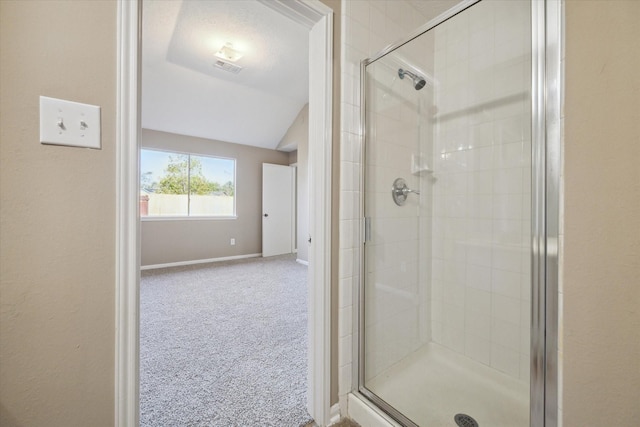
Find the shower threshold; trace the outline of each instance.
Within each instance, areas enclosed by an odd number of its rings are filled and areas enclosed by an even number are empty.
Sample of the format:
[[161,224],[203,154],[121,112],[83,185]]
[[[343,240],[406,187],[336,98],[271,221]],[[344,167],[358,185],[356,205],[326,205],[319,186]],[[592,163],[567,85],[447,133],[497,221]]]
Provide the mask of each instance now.
[[509,376],[495,369],[452,351],[438,344],[430,343],[367,382],[367,388],[419,425],[424,427],[441,426],[457,426],[454,417],[461,413],[467,414],[475,419],[479,427],[529,427],[529,386],[527,382]]

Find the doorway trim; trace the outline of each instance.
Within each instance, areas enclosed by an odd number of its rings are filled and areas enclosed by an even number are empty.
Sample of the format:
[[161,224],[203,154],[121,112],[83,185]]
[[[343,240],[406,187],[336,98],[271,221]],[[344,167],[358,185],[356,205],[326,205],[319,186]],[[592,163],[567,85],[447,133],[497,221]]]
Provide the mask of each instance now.
[[[115,366],[115,408],[114,424],[118,427],[136,427],[139,423],[139,294],[140,272],[139,181],[140,108],[142,0],[118,0],[117,7],[116,180],[116,237]],[[326,426],[330,420],[330,369],[331,351],[330,344],[331,292],[331,211],[333,72],[333,10],[318,0],[277,0],[263,3],[310,29],[309,36],[310,59],[309,168],[310,194],[318,195],[310,200],[310,233],[312,237],[309,254],[308,380],[307,409],[319,426]]]

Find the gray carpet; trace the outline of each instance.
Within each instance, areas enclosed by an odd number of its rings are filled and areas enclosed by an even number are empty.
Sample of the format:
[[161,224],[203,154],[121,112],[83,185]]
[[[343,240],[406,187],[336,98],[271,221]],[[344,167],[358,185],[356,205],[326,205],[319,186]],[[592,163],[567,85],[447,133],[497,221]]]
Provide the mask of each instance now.
[[307,340],[307,267],[298,264],[291,255],[143,271],[140,289],[140,426],[243,426],[298,427],[312,421],[306,410]]

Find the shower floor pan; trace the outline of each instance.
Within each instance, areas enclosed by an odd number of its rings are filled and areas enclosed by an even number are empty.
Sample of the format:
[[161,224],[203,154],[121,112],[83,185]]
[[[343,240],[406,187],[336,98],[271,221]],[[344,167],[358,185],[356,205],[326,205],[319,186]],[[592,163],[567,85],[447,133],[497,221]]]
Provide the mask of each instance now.
[[421,427],[457,426],[453,416],[457,414],[467,414],[477,421],[479,427],[529,427],[529,385],[523,381],[513,378],[494,369],[452,351],[438,344],[430,343],[367,382],[368,389],[393,406]]

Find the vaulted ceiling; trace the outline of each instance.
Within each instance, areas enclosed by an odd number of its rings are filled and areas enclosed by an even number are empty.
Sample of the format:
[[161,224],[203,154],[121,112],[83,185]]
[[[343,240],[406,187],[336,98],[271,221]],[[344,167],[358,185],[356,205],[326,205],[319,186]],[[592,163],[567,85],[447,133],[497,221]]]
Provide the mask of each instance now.
[[[301,109],[308,101],[308,29],[255,0],[212,0],[156,1],[146,0],[143,5],[142,66],[142,127],[157,130],[267,148],[275,148]],[[215,54],[226,42],[244,55],[234,64],[243,68],[236,74],[214,67]]]

